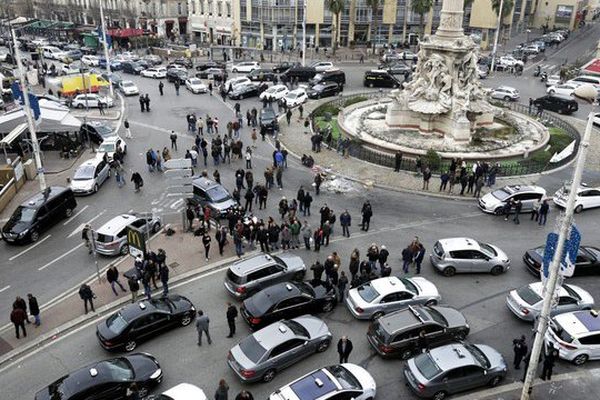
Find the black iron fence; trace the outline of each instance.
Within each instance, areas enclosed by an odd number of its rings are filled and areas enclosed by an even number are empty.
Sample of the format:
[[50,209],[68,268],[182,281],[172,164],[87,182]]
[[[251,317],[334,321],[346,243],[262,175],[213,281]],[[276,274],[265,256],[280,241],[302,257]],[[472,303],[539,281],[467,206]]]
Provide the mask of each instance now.
[[[487,162],[490,166],[499,163],[500,167],[498,176],[512,176],[534,174],[558,168],[570,162],[577,156],[577,152],[581,138],[577,129],[564,120],[543,110],[539,115],[537,109],[523,104],[513,103],[497,103],[496,105],[524,114],[535,117],[546,126],[559,128],[575,141],[574,151],[570,155],[555,163],[551,163],[532,158],[497,159],[493,158],[468,161],[467,169],[470,170],[474,161]],[[358,140],[352,140],[347,150],[349,155],[358,159],[386,167],[395,168],[396,158],[394,154],[372,148]],[[451,159],[431,160],[425,155],[419,159],[410,156],[403,156],[401,162],[400,169],[405,171],[420,172],[426,165],[430,167],[433,174],[440,174],[449,169],[451,163]],[[322,116],[324,110],[335,108],[341,109],[356,98],[377,99],[382,99],[382,92],[367,92],[338,97],[331,101],[321,104],[311,113],[311,117]],[[346,135],[342,130],[341,134]]]

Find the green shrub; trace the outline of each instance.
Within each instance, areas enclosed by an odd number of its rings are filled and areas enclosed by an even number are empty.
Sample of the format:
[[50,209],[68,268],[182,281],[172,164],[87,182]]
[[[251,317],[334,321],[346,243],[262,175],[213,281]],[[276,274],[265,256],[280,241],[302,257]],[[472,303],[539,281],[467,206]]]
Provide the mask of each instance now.
[[355,97],[350,98],[346,100],[345,101],[343,107],[347,107],[354,104],[364,101],[368,100],[368,98],[364,96],[357,96]]
[[434,171],[438,170],[441,164],[441,158],[439,154],[434,150],[433,149],[429,149],[426,154],[424,158],[424,160],[431,170]]
[[334,105],[334,104],[329,103],[320,106],[316,109],[314,110],[312,114],[315,118],[322,117],[327,113],[329,113],[333,116],[336,117],[340,110],[340,108],[339,107]]

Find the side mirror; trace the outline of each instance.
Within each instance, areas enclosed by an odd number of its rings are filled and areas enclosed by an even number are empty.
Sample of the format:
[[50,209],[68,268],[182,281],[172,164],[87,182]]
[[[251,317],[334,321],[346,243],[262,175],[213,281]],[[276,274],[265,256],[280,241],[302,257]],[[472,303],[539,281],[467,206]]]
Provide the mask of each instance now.
[[442,383],[447,383],[448,382],[448,378],[446,376],[444,379],[443,377]]
[[484,370],[484,375],[487,375],[488,373],[488,371],[486,370]]

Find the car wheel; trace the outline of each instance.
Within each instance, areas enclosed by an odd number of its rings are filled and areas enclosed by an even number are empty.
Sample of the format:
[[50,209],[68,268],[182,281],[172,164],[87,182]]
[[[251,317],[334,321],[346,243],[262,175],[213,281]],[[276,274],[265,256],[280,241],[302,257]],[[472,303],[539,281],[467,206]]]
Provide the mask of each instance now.
[[148,388],[141,386],[138,390],[138,394],[140,398],[145,398],[148,394]]
[[503,211],[504,210],[500,207],[499,207],[495,209],[494,212],[495,215],[501,215]]
[[327,350],[330,345],[330,340],[328,339],[321,341],[318,346],[316,351],[319,353],[324,351]]
[[428,300],[425,304],[425,306],[433,306],[437,305],[437,300],[433,299]]
[[443,274],[448,277],[454,276],[456,274],[456,270],[454,267],[450,266],[448,267],[447,267],[443,270]]
[[237,73],[239,71],[236,69],[232,69],[233,74],[234,73]]
[[384,312],[380,311],[375,313],[374,313],[372,317],[372,320],[376,320],[380,318],[384,315]]
[[83,104],[79,104],[76,106],[77,107],[75,108],[82,109],[84,108]]
[[580,366],[587,362],[588,358],[589,358],[588,355],[584,354],[581,354],[579,355],[573,359],[573,363],[578,366]]
[[506,101],[510,101],[510,97],[509,96],[505,96],[504,99]]
[[334,305],[333,301],[327,301],[323,306],[322,311],[325,312],[329,312],[333,310],[334,306]]
[[583,206],[581,204],[579,205],[576,207],[575,207],[574,211],[575,213],[579,213],[583,210]]
[[273,380],[276,374],[276,373],[275,369],[270,369],[264,374],[262,378],[263,382],[269,382]]
[[499,265],[495,265],[491,270],[491,274],[495,276],[502,274],[503,270],[503,267]]
[[98,184],[95,184],[93,188],[93,192],[95,193],[98,192]]
[[186,326],[190,324],[192,320],[192,314],[191,312],[183,316],[181,320],[181,324],[182,326]]
[[70,217],[73,215],[73,209],[69,208],[68,207],[65,211],[65,217],[69,218]]
[[549,93],[550,95],[554,95],[555,93],[555,91],[554,90],[550,90]]
[[371,82],[368,86],[371,88],[375,87],[374,86],[373,82],[372,84]]
[[402,350],[400,356],[402,360],[407,360],[413,356],[413,352],[412,350],[407,348],[407,349]]
[[32,230],[30,234],[30,239],[32,242],[36,242],[39,238],[39,234],[36,230]]
[[491,387],[495,387],[500,383],[501,379],[501,377],[499,376],[495,376],[489,383],[489,384]]
[[442,391],[438,391],[440,392],[435,393],[433,397],[432,396],[433,400],[441,400],[445,399],[447,395],[446,392]]
[[153,224],[152,229],[152,233],[156,233],[160,230],[161,224],[160,222],[157,222]]
[[133,351],[137,347],[137,343],[133,340],[128,340],[130,341],[127,341],[124,347],[125,351],[129,352]]
[[129,246],[126,244],[121,247],[120,252],[121,255],[125,255],[129,254]]

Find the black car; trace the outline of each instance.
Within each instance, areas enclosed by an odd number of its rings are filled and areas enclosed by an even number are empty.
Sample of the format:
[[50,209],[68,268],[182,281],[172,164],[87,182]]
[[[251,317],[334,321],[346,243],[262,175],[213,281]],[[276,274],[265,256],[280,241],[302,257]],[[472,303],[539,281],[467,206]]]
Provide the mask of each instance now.
[[134,382],[138,387],[140,397],[145,397],[151,389],[158,385],[163,379],[162,371],[158,362],[153,356],[145,353],[138,353],[101,361],[88,365],[62,377],[45,388],[36,393],[35,400],[80,400],[84,399],[105,400],[123,400],[129,398],[128,390]]
[[345,86],[346,81],[346,77],[344,71],[336,68],[334,69],[327,70],[316,74],[308,83],[312,86],[321,83],[328,83],[332,82],[336,83],[341,87]]
[[265,70],[267,69],[259,68],[261,69],[256,69],[246,75],[251,81],[265,82],[269,82],[273,81],[275,77],[275,73],[270,70]]
[[193,68],[193,63],[191,59],[183,57],[178,57],[172,61],[173,64],[177,64],[185,67],[186,68]]
[[[591,275],[595,275],[600,274],[600,249],[589,246],[580,246],[575,264],[574,276]],[[538,278],[540,277],[540,271],[543,259],[544,249],[544,245],[536,248],[528,250],[524,255],[523,258],[526,267],[529,272]]]
[[83,141],[87,143],[88,139],[89,140],[96,144],[101,144],[105,138],[116,136],[114,129],[110,126],[102,122],[98,121],[88,121],[87,123],[83,124],[80,129],[80,134]]
[[39,239],[41,233],[47,230],[65,218],[71,217],[77,205],[74,195],[71,189],[58,186],[51,186],[22,203],[14,212],[2,229],[2,236],[5,241],[11,243],[20,243],[28,241],[35,242]]
[[188,79],[188,75],[186,71],[174,69],[169,69],[171,70],[168,70],[166,75],[168,82],[170,82],[174,83],[175,81],[179,81],[180,85],[185,85],[185,81]]
[[311,87],[307,92],[307,96],[312,99],[319,99],[325,97],[336,96],[341,90],[337,83],[329,82],[331,83],[323,83],[317,84]]
[[284,61],[277,64],[272,68],[273,72],[278,73],[282,73],[293,67],[301,66],[300,65],[300,63],[296,62],[290,62]]
[[121,62],[123,69],[124,72],[136,75],[138,75],[145,69],[138,62],[128,61],[124,61],[122,62]]
[[365,72],[364,76],[363,85],[370,88],[377,87],[381,87],[398,88],[401,86],[401,82],[388,72],[383,70],[372,70]]
[[337,303],[336,291],[333,286],[325,282],[316,280],[301,282],[286,282],[269,286],[245,300],[240,308],[241,314],[253,331],[285,318],[287,319],[306,314],[331,311]]
[[[422,345],[426,343],[430,347],[436,347],[457,340],[463,340],[468,334],[470,329],[464,316],[458,311],[452,308],[433,306],[423,306],[415,305],[383,316],[371,323],[367,333],[367,338],[370,344],[380,356],[387,358],[398,357],[405,360],[422,352]],[[424,332],[425,340],[419,338],[420,332]]]
[[267,133],[272,133],[279,128],[278,122],[277,115],[272,107],[264,107],[260,109],[259,120],[261,131],[264,129]]
[[120,75],[115,73],[111,73],[110,75],[106,73],[102,73],[101,75],[103,79],[104,79],[109,82],[114,86],[112,87],[118,87],[120,83],[123,79]]
[[307,82],[311,79],[316,75],[316,71],[314,67],[293,66],[286,71],[281,75],[282,81],[291,82],[292,79],[297,79],[302,82]]
[[122,348],[126,351],[133,351],[139,342],[151,338],[164,331],[175,326],[187,326],[195,319],[195,309],[192,303],[185,297],[178,295],[170,295],[166,297],[144,300],[128,305],[109,317],[103,322],[97,325],[96,333],[102,347],[108,350],[118,349]]
[[135,62],[144,69],[144,70],[149,68],[153,66],[154,65],[150,62],[142,59]]
[[236,86],[229,94],[229,98],[237,100],[246,98],[250,97],[259,96],[259,89],[257,84],[253,83],[246,83],[242,84]]
[[535,99],[533,103],[535,107],[541,108],[547,110],[554,111],[560,114],[570,114],[578,110],[578,103],[571,98],[557,95],[546,95],[539,98]]
[[393,75],[404,75],[407,73],[411,74],[414,70],[414,67],[412,67],[403,62],[395,62],[397,63],[387,64],[383,64],[379,66],[379,69],[384,70],[388,72]]
[[196,70],[199,71],[204,71],[211,68],[221,69],[225,69],[226,67],[225,63],[214,61],[208,61],[196,65]]
[[197,73],[196,73],[195,77],[202,79],[212,79],[215,81],[225,81],[227,78],[227,74],[225,70],[220,68],[212,67]]

